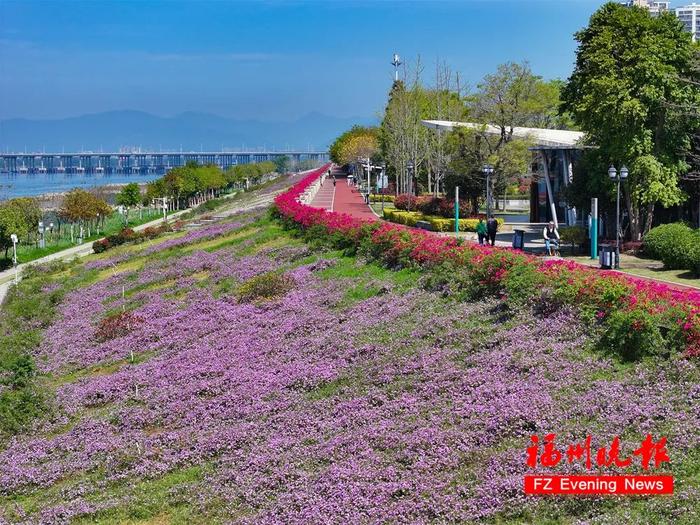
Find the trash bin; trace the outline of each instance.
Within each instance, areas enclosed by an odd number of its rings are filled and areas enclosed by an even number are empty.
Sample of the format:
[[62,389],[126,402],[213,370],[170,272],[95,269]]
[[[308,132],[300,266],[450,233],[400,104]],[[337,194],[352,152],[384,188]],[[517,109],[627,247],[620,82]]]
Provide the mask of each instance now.
[[606,269],[611,269],[617,267],[617,260],[616,247],[613,245],[601,245],[599,253],[599,263],[601,268]]
[[523,250],[524,248],[524,235],[525,231],[518,229],[514,229],[512,244],[512,248]]

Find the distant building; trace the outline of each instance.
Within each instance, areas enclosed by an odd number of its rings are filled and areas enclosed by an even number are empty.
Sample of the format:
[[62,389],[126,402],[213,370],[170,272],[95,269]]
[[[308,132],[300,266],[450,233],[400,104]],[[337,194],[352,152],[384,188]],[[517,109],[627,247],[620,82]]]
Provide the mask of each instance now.
[[622,3],[628,6],[634,6],[648,9],[652,16],[657,16],[661,13],[666,11],[670,11],[670,1],[637,0],[628,0]]
[[694,41],[700,39],[700,4],[692,3],[692,4],[675,8],[675,15],[683,24],[687,32],[691,33]]
[[700,4],[694,3],[684,6],[673,8],[670,7],[670,1],[636,0],[624,0],[623,4],[630,7],[634,6],[646,9],[648,9],[652,16],[657,16],[661,13],[666,12],[672,12],[683,24],[686,31],[692,35],[693,41],[700,40]]

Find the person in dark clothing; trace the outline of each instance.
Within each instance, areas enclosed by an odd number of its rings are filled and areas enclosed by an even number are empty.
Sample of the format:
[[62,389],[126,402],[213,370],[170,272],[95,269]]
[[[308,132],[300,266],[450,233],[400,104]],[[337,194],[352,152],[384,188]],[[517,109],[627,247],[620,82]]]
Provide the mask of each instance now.
[[336,180],[335,176],[332,176],[332,181],[334,188],[336,185]]
[[489,243],[493,246],[495,246],[496,234],[498,229],[498,225],[497,221],[494,217],[490,217],[487,221],[487,238]]

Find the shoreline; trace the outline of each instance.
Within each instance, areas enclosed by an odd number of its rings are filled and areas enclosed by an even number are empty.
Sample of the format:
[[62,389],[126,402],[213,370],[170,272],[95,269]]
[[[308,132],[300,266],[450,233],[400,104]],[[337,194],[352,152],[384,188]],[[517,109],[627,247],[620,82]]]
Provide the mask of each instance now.
[[[63,198],[70,190],[65,191],[49,192],[33,195],[26,195],[15,197],[9,197],[8,200],[12,198],[32,198],[37,200],[41,208],[45,210],[57,209],[60,205]],[[104,199],[110,204],[114,204],[115,195],[125,186],[130,183],[113,183],[86,188],[76,187],[97,195]],[[142,190],[147,186],[147,183],[137,183]]]

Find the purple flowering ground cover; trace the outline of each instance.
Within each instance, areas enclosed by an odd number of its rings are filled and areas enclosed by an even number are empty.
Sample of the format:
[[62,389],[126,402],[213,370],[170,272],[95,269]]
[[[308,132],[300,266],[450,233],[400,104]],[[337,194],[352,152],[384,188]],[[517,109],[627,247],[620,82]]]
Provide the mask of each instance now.
[[[700,377],[696,362],[680,359],[623,365],[592,350],[593,339],[570,310],[558,310],[545,315],[527,309],[509,313],[493,300],[468,304],[421,289],[421,274],[410,270],[393,272],[335,252],[315,252],[264,217],[216,226],[217,235],[198,234],[165,250],[114,251],[111,265],[87,263],[55,278],[64,286],[79,278],[83,285],[66,293],[37,353],[37,362],[53,400],[52,412],[29,430],[3,443],[0,449],[0,522],[17,523],[524,523],[700,523]],[[589,433],[602,443],[619,434],[628,452],[646,432],[667,436],[677,490],[673,498],[525,498],[522,486],[529,435],[556,432],[560,443],[580,441]],[[240,303],[236,290],[271,275],[283,275],[288,286],[280,296]],[[96,328],[101,319],[127,310],[135,320],[128,333],[107,341],[95,338]]]

